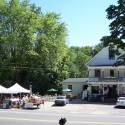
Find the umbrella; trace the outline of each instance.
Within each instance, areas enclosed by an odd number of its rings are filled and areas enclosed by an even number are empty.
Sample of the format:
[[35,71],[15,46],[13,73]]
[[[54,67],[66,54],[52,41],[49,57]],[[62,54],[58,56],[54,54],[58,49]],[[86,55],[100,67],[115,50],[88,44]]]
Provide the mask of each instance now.
[[47,90],[50,92],[56,92],[58,90],[52,88],[52,89]]
[[71,89],[64,89],[61,91],[66,92],[71,92]]

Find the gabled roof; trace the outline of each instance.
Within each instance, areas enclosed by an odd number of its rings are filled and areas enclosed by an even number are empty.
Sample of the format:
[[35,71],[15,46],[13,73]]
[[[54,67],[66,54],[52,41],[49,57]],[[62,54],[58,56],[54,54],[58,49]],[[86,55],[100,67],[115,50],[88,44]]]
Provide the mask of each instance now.
[[101,53],[102,50],[103,52],[104,47],[103,49],[99,52],[93,57],[85,64],[88,66],[90,66],[90,64],[93,60],[95,58],[100,54],[98,53]]
[[[104,47],[101,51],[96,54],[86,65],[90,67],[95,66],[111,66],[115,63],[116,63],[118,57],[119,56],[115,55],[115,59],[113,60],[114,59],[109,59],[109,48],[108,47]],[[125,51],[124,51],[120,49],[119,48],[120,53],[125,53]]]
[[76,82],[74,83],[83,82],[81,83],[88,81],[88,78],[70,78],[63,80],[62,83],[66,83],[70,82],[68,83],[73,82],[71,83]]

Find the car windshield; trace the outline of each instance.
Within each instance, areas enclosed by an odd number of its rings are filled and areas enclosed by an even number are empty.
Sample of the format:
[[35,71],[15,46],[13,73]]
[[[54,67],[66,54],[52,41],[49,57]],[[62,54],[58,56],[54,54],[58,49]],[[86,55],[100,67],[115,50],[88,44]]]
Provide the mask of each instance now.
[[125,100],[125,98],[119,98],[119,100]]
[[62,96],[58,96],[60,97],[57,97],[57,99],[64,99],[66,98]]

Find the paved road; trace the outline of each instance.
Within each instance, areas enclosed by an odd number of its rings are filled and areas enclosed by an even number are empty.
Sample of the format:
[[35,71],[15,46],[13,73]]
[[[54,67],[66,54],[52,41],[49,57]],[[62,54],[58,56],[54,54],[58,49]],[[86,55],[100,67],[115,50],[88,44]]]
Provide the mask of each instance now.
[[24,124],[31,125],[49,125],[49,124],[53,125],[57,125],[60,118],[63,117],[67,118],[68,122],[67,121],[66,125],[90,125],[124,125],[125,121],[125,109],[121,108],[114,108],[115,106],[115,104],[97,103],[95,103],[85,102],[79,99],[77,100],[72,100],[69,105],[63,106],[55,106],[53,101],[49,102],[45,102],[45,104],[40,106],[40,109],[31,110],[23,109],[18,109],[14,108],[10,109],[1,109],[0,112],[0,124],[3,125],[20,125]]
[[[114,115],[100,114],[83,114],[83,112],[81,113],[82,114],[73,112],[69,113],[68,105],[63,107],[62,106],[59,114],[58,109],[60,107],[51,107],[52,102],[46,102],[46,103],[46,109],[48,105],[48,109],[49,110],[42,109],[45,108],[45,107],[41,107],[41,109],[32,110],[18,109],[1,109],[0,112],[0,125],[51,125],[57,125],[59,120],[61,117],[65,117],[67,120],[67,121],[66,125],[124,125],[125,123],[125,116]],[[57,110],[50,110],[49,109],[51,109],[54,108]],[[62,112],[65,108],[65,112],[61,113]],[[66,114],[66,108],[68,112]]]

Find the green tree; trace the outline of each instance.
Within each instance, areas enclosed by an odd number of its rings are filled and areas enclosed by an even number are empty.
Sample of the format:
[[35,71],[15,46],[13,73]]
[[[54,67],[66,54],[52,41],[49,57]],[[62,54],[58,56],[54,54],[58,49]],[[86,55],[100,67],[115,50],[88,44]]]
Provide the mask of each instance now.
[[109,26],[110,34],[110,36],[106,36],[102,37],[101,41],[105,42],[104,43],[104,46],[109,46],[111,48],[115,49],[114,53],[121,56],[119,57],[123,60],[119,62],[118,65],[120,65],[125,64],[125,55],[120,55],[119,50],[120,47],[121,49],[125,50],[125,1],[123,0],[118,0],[117,5],[111,5],[106,9],[107,15],[107,17],[110,21],[111,19],[111,22]]
[[40,56],[39,58],[43,60],[42,62],[44,66],[44,67],[53,68],[53,69],[57,67],[58,65],[63,59],[67,54],[67,50],[68,50],[66,43],[67,30],[65,24],[63,22],[59,21],[60,19],[60,15],[55,13],[48,13],[44,15],[43,15],[41,19],[41,25],[38,30],[37,42],[36,45],[35,43],[36,47],[37,54],[38,52]]
[[75,51],[75,47],[70,47],[69,50],[69,59],[70,61],[69,66],[69,70],[70,76],[68,77],[72,78],[76,78],[79,71],[78,70],[76,64],[75,66],[75,62],[77,55]]
[[53,13],[46,13],[45,15],[42,13],[40,8],[35,6],[34,4],[30,4],[28,0],[22,0],[24,1],[16,0],[11,0],[7,1],[5,0],[1,0],[0,3],[0,53],[1,51],[0,58],[0,66],[2,67],[0,70],[0,76],[1,82],[12,82],[27,83],[27,85],[32,84],[42,86],[38,88],[40,88],[45,85],[46,90],[48,86],[57,84],[61,81],[68,76],[68,48],[66,42],[67,32],[66,25],[62,22],[59,14]]
[[68,48],[66,42],[67,31],[66,27],[64,23],[60,21],[60,15],[55,13],[49,13],[51,12],[47,13],[41,17],[41,24],[39,28],[37,30],[37,40],[35,46],[35,50],[39,55],[37,61],[38,59],[39,66],[41,66],[45,68],[44,70],[50,71],[49,75],[48,76],[52,79],[45,82],[47,88],[50,83],[52,84],[52,81],[56,83],[55,84],[62,81],[62,80],[68,76],[68,68],[67,64],[68,62],[68,58],[67,54],[68,52]]
[[70,77],[74,78],[77,77],[77,78],[80,77],[87,77],[88,73],[87,69],[86,64],[90,59],[92,56],[92,47],[87,46],[85,47],[70,47],[70,55],[69,53],[70,57],[70,65],[69,63],[70,71]]
[[13,81],[18,82],[22,82],[20,76],[23,72],[23,69],[22,71],[17,67],[21,67],[27,64],[27,58],[32,55],[34,39],[35,28],[39,17],[38,18],[38,13],[32,11],[33,7],[27,2],[29,1],[22,1],[21,4],[19,0],[11,0],[7,2],[8,1],[2,0],[0,6],[0,32],[0,42],[4,51],[2,54],[3,55],[1,59],[2,63],[3,61],[3,66],[1,67],[5,67],[4,70],[5,68],[4,72],[7,73],[6,76]]

